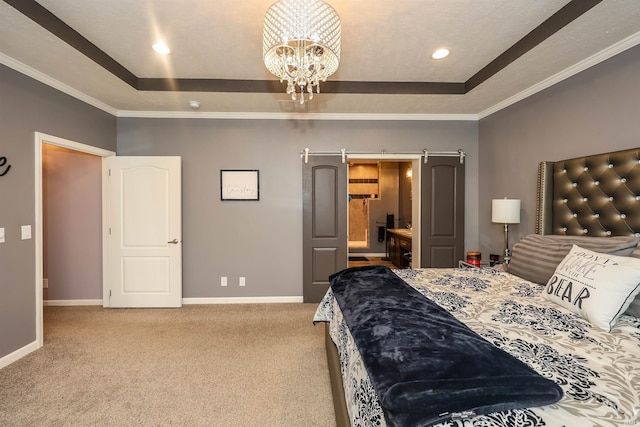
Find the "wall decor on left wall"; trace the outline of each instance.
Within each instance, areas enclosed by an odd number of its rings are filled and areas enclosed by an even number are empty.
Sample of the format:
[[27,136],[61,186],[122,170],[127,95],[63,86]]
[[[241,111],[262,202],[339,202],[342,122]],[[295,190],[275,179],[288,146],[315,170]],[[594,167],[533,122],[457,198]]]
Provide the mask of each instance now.
[[9,164],[7,164],[8,159],[5,157],[0,157],[0,177],[6,175],[9,171],[11,167],[11,165]]
[[224,201],[233,200],[240,201],[259,201],[259,170],[220,170],[221,200]]

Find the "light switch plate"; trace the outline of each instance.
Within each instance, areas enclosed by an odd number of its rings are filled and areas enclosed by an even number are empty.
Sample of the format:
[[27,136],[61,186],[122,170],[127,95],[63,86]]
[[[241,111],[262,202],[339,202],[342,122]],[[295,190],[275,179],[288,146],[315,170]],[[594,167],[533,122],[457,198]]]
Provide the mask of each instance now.
[[31,238],[31,225],[24,225],[22,226],[21,227],[21,232],[22,240],[32,239]]
[[0,243],[5,243],[5,228],[0,228]]

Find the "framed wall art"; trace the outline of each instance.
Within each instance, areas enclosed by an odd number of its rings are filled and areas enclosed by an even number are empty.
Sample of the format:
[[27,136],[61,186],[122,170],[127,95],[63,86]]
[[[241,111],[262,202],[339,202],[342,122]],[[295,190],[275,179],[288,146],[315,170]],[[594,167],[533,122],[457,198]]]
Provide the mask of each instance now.
[[221,194],[221,200],[226,201],[230,200],[249,201],[255,201],[259,200],[259,170],[220,170]]

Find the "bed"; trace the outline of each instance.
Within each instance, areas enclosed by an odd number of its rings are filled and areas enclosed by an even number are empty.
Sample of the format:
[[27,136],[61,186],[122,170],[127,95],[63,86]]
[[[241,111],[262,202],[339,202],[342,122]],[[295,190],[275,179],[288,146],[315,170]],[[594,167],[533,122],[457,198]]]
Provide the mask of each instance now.
[[[316,310],[314,321],[326,323],[326,346],[338,426],[549,426],[611,426],[640,425],[640,282],[640,150],[636,149],[541,164],[539,169],[536,233],[525,237],[513,247],[512,261],[505,272],[491,268],[389,270],[381,266],[350,268],[331,276],[331,287]],[[483,355],[474,353],[487,342],[491,347],[491,358],[497,361],[488,371],[475,371],[475,365],[484,365]],[[393,327],[398,320],[416,324],[409,344],[398,345],[395,340],[408,326]],[[394,351],[382,347],[391,338]],[[419,358],[405,351],[405,347],[418,352]],[[445,371],[456,378],[442,378]],[[469,341],[472,347],[457,347]]]

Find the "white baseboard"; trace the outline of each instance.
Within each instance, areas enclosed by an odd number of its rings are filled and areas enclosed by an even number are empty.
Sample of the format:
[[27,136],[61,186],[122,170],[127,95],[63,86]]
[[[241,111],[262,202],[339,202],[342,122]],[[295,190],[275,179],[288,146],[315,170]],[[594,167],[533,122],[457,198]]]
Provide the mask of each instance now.
[[303,296],[290,296],[288,297],[220,297],[198,298],[183,298],[183,305],[198,304],[245,304],[268,303],[303,303]]
[[[216,297],[194,298],[183,298],[182,302],[184,305],[197,304],[244,304],[267,303],[303,303],[303,296],[286,296],[284,297]],[[42,305],[47,306],[103,306],[103,300],[99,299],[93,300],[44,300]]]
[[93,306],[97,305],[102,306],[104,301],[101,299],[92,299],[90,300],[44,300],[43,303],[44,306]]
[[31,343],[5,356],[0,359],[0,369],[1,369],[18,360],[23,357],[40,348],[36,340]]

